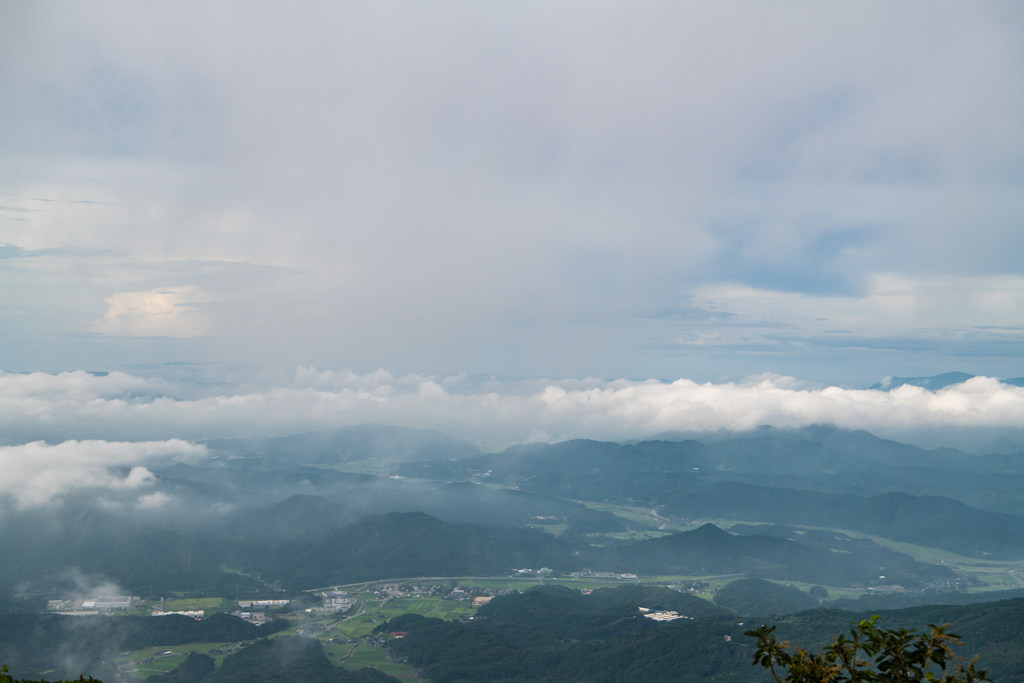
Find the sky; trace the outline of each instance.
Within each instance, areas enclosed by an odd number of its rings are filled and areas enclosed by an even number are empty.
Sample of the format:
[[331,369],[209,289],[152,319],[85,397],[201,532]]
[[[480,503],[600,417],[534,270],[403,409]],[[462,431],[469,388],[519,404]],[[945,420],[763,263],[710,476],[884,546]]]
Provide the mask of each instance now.
[[159,440],[321,428],[367,420],[439,428],[483,443],[592,436],[627,439],[665,429],[726,428],[830,421],[893,435],[1024,424],[1024,395],[994,381],[937,393],[858,392],[887,376],[921,376],[956,370],[993,378],[1024,377],[1024,7],[1018,2],[445,2],[385,2],[0,4],[0,369],[0,422],[10,445],[37,439]]

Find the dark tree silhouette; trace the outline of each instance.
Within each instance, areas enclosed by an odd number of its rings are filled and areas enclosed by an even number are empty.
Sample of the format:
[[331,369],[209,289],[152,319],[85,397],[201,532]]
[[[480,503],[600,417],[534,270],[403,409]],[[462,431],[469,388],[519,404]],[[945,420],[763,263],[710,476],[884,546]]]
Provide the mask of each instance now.
[[[44,681],[34,681],[27,679],[15,679],[8,673],[10,668],[6,665],[3,665],[0,669],[0,683],[48,683]],[[92,677],[86,678],[81,675],[76,683],[102,683],[102,682]],[[66,681],[55,681],[51,683],[73,683]]]
[[[988,680],[986,671],[976,669],[976,658],[966,662],[954,652],[953,646],[962,644],[958,635],[947,633],[950,623],[939,626],[931,625],[928,634],[906,629],[889,630],[877,626],[879,616],[857,623],[847,634],[836,637],[832,644],[814,654],[801,646],[793,650],[789,641],[778,642],[774,634],[775,627],[762,626],[745,634],[758,639],[753,663],[769,669],[776,683],[907,683],[938,680],[947,683],[977,683]],[[936,678],[936,672],[941,672],[941,679]]]

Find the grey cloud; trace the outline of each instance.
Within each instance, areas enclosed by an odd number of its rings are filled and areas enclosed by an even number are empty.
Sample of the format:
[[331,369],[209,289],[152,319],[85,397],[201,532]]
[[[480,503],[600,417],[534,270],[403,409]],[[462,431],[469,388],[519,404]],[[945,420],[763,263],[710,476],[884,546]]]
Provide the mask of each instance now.
[[[74,367],[227,358],[252,366],[311,364],[433,372],[494,372],[523,375],[671,376],[680,372],[675,337],[711,338],[723,323],[784,327],[813,340],[805,317],[710,312],[702,304],[678,305],[702,286],[734,282],[770,290],[860,297],[878,272],[913,277],[1020,272],[1024,204],[1019,167],[1024,154],[1021,10],[1013,3],[869,3],[820,5],[504,3],[450,5],[308,4],[298,10],[267,4],[90,5],[87,9],[13,4],[0,9],[0,37],[13,56],[0,65],[0,126],[11,133],[0,143],[0,179],[19,196],[53,198],[31,223],[5,222],[0,238],[40,255],[54,249],[94,250],[108,260],[31,264],[0,275],[0,299],[24,317],[3,341],[3,352],[21,367]],[[113,297],[191,286],[207,298],[194,304],[213,320],[198,337],[92,335]],[[874,355],[850,355],[808,367],[807,374],[873,372]],[[834,322],[864,340],[879,337],[864,315],[860,327]],[[996,345],[945,347],[952,353],[1003,354]],[[167,331],[167,327],[134,325],[120,331]],[[682,370],[705,372],[699,358]],[[909,343],[906,362],[922,349]]]

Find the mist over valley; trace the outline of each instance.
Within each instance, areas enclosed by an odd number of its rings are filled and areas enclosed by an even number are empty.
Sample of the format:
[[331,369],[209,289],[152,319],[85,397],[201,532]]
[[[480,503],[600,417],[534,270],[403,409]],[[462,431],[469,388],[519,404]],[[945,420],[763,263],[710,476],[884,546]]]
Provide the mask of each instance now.
[[0,683],[921,683],[1021,683],[1024,671],[1024,4],[1014,0],[691,2],[554,1],[301,3],[96,0],[76,3],[0,2]]

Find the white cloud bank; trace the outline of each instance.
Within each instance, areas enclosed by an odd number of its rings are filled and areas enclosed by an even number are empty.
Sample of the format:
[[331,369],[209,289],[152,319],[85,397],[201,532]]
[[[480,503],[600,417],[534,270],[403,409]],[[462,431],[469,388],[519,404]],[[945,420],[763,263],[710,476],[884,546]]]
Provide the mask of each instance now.
[[[1002,430],[1016,433],[1024,422],[1024,388],[1006,385],[993,378],[980,377],[934,392],[908,385],[890,392],[807,386],[790,377],[762,376],[738,382],[700,384],[683,378],[674,382],[589,379],[509,383],[477,382],[465,377],[395,376],[383,370],[365,375],[344,371],[319,371],[306,367],[289,376],[185,400],[168,397],[168,382],[115,373],[100,378],[79,371],[55,376],[0,374],[0,431],[9,438],[46,438],[52,441],[69,438],[148,439],[194,439],[286,434],[370,422],[434,429],[483,443],[508,444],[534,439],[557,440],[580,437],[615,440],[647,437],[665,430],[748,430],[767,423],[782,428],[828,423],[910,441],[925,434],[934,439],[958,432]],[[97,461],[103,466],[136,462],[149,450],[187,452],[187,444],[175,441],[158,444],[88,446],[89,452],[114,454]],[[41,444],[28,444],[41,453],[53,453]]]
[[117,497],[129,492],[138,510],[164,506],[170,497],[146,486],[154,480],[150,467],[173,459],[203,457],[207,448],[181,439],[286,434],[369,421],[433,429],[496,446],[539,439],[553,441],[579,437],[615,440],[648,437],[661,431],[745,431],[766,423],[785,428],[828,422],[842,427],[866,429],[880,435],[934,445],[957,435],[995,432],[1018,434],[1024,421],[1024,389],[981,376],[935,392],[907,385],[890,392],[807,386],[790,377],[762,376],[740,382],[714,383],[613,380],[537,380],[503,384],[493,381],[476,382],[466,377],[395,376],[383,370],[368,374],[301,368],[287,379],[265,373],[257,383],[183,400],[166,396],[181,384],[115,372],[102,377],[79,371],[56,375],[0,373],[0,431],[9,439],[64,441],[55,445],[40,441],[0,447],[0,498],[9,498],[21,509],[49,504],[71,490],[92,489]]
[[[71,489],[94,488],[122,490],[138,489],[153,480],[154,476],[144,464],[170,457],[199,456],[206,453],[206,447],[175,439],[166,441],[126,443],[100,441],[68,441],[55,445],[39,441],[16,446],[0,447],[0,497],[10,497],[22,508],[44,505]],[[150,495],[140,502],[144,505],[152,506]],[[131,468],[126,475],[117,472],[115,468]]]

